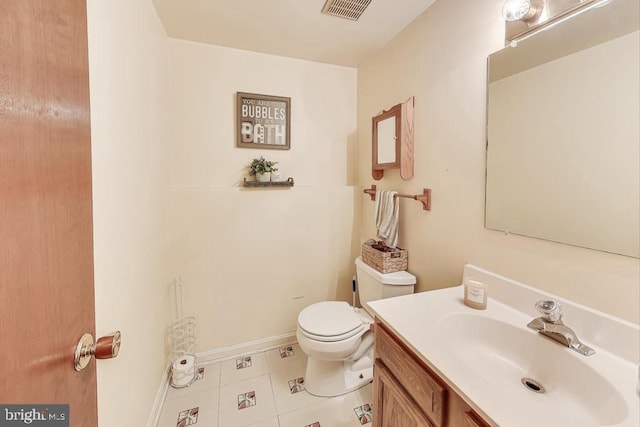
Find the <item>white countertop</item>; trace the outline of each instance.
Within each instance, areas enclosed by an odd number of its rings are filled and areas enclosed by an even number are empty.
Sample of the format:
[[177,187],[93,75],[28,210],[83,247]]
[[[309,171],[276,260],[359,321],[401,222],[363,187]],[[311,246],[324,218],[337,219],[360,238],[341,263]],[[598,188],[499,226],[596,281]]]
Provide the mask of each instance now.
[[[640,423],[640,400],[636,393],[640,355],[640,328],[636,325],[546,293],[471,265],[466,265],[464,274],[481,280],[489,285],[489,298],[486,310],[475,310],[463,304],[463,286],[430,291],[368,303],[379,319],[389,326],[407,345],[475,410],[493,425],[525,427],[530,426],[616,425],[638,427]],[[450,325],[463,318],[465,322],[484,317],[490,326],[495,320],[523,329],[515,333],[538,346],[537,338],[545,353],[551,355],[548,361],[532,360],[529,364],[553,364],[556,359],[583,369],[595,370],[599,375],[594,376],[596,384],[589,384],[579,375],[566,381],[572,383],[569,392],[562,384],[550,387],[546,394],[535,394],[520,384],[520,378],[513,378],[513,384],[505,382],[504,365],[513,361],[498,360],[494,366],[485,365],[487,358],[480,358],[476,366],[472,352],[487,351],[495,358],[500,358],[500,350],[479,346],[476,339],[468,345],[457,337]],[[550,298],[561,300],[565,324],[574,330],[582,342],[594,348],[596,353],[590,356],[583,356],[560,344],[552,341],[525,326],[540,314],[533,307],[537,300]],[[589,414],[599,410],[597,402],[572,397],[571,390],[582,388],[588,391],[589,386],[598,386],[602,396],[616,395],[620,397],[616,402],[601,401],[614,416],[608,416],[593,424]],[[509,342],[500,342],[501,337],[494,335],[490,341],[506,347]],[[527,372],[530,366],[514,366],[514,372]],[[496,366],[500,371],[491,372]]]

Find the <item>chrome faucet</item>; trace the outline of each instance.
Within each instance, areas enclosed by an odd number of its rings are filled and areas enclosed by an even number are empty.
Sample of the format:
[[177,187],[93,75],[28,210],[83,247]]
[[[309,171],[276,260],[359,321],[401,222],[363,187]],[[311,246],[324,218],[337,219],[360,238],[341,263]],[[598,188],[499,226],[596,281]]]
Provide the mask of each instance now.
[[535,305],[536,309],[543,315],[531,321],[527,326],[552,339],[574,350],[583,355],[588,356],[596,353],[593,349],[581,343],[574,331],[562,322],[561,304],[557,301],[553,300],[540,300]]

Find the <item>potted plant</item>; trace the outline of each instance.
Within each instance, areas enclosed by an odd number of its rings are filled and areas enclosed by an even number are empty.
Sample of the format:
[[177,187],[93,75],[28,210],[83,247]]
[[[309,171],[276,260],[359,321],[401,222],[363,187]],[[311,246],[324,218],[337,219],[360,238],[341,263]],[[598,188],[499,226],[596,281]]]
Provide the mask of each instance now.
[[253,159],[249,167],[249,172],[251,176],[255,175],[258,182],[269,182],[271,179],[271,172],[274,172],[278,170],[276,166],[278,162],[267,160],[262,156],[258,158]]

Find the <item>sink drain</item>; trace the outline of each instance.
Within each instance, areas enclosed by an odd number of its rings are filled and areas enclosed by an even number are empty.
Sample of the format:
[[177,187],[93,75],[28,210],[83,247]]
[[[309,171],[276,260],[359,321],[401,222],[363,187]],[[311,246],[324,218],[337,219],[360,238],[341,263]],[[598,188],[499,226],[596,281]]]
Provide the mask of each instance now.
[[521,383],[528,389],[534,392],[539,393],[545,393],[545,389],[544,388],[541,384],[534,380],[530,378],[521,378]]

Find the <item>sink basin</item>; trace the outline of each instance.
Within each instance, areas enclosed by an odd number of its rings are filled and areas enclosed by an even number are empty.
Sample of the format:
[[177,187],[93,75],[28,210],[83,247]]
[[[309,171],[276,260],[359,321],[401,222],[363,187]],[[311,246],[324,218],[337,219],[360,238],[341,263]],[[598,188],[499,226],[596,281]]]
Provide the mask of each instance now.
[[525,318],[522,325],[515,326],[500,320],[478,314],[457,312],[442,316],[439,320],[437,329],[442,338],[441,343],[451,354],[450,366],[457,370],[463,370],[469,382],[479,389],[498,391],[505,398],[501,404],[511,406],[510,417],[503,425],[539,425],[540,417],[549,416],[547,425],[616,425],[624,422],[629,412],[626,402],[614,385],[592,367],[603,355],[583,356],[527,328]]

